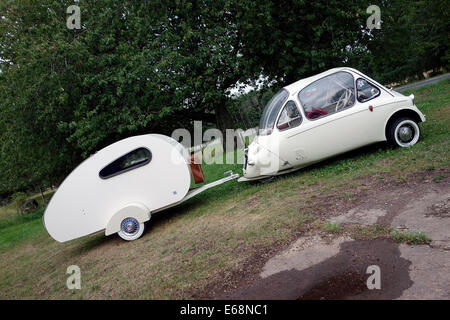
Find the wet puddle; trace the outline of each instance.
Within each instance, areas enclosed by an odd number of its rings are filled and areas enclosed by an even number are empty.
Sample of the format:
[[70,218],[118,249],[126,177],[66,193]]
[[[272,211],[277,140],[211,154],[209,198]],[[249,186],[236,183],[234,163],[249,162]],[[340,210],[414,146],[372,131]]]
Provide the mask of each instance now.
[[[337,299],[394,299],[400,296],[404,290],[410,287],[413,283],[409,275],[409,269],[411,262],[401,257],[398,245],[389,239],[377,239],[375,240],[359,240],[343,242],[340,246],[340,251],[335,255],[321,262],[301,270],[291,269],[274,274],[264,278],[260,278],[249,286],[240,289],[223,297],[225,299],[289,299],[294,300],[299,299],[304,300]],[[371,274],[367,272],[367,268],[372,265],[377,265],[380,269],[381,289],[368,289],[366,283]]]

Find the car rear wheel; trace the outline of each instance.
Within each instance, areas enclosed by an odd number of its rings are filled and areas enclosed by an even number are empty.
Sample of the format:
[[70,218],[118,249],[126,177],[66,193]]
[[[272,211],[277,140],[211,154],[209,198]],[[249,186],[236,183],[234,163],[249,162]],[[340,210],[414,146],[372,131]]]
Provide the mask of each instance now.
[[129,217],[123,220],[121,224],[121,229],[118,233],[119,236],[123,239],[127,241],[130,241],[138,239],[143,233],[144,229],[144,223],[140,222],[138,222],[135,218]]
[[390,126],[388,133],[387,139],[390,144],[397,147],[409,147],[416,144],[420,137],[420,130],[419,126],[416,121],[411,118],[401,118],[394,120]]

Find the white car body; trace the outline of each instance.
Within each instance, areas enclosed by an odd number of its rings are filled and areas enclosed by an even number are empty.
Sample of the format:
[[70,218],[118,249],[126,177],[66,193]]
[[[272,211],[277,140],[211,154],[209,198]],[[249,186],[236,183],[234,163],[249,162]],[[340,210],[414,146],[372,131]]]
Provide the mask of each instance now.
[[[293,171],[333,156],[370,144],[387,140],[387,129],[393,120],[403,116],[413,118],[415,122],[425,122],[425,117],[414,104],[414,95],[408,97],[387,88],[367,76],[352,68],[335,68],[322,73],[296,82],[283,88],[286,92],[287,98],[277,112],[276,119],[272,128],[259,128],[268,130],[269,134],[261,134],[251,143],[246,151],[246,162],[243,170],[244,176],[238,181],[254,180]],[[353,101],[349,92],[347,99],[339,99],[334,106],[330,104],[328,108],[337,109],[339,105],[344,107],[337,112],[326,114],[310,120],[306,115],[313,116],[305,110],[299,95],[309,100],[308,93],[314,94],[314,86],[318,87],[319,94],[321,89],[325,92],[325,86],[319,87],[320,83],[334,79],[344,78],[350,82],[348,74],[352,75],[354,84]],[[293,127],[278,129],[281,113],[290,101],[295,102],[302,118]],[[357,91],[357,84],[375,96],[366,102],[363,98],[359,102],[359,96],[366,97],[363,89]],[[329,100],[319,95],[316,100],[311,99],[311,106],[319,100]],[[416,143],[420,132],[417,126],[417,138]],[[350,92],[349,86],[346,90]],[[375,95],[379,89],[379,94]]]
[[[189,190],[191,183],[190,153],[180,144],[170,137],[158,134],[147,134],[124,139],[108,146],[88,158],[72,171],[59,187],[47,207],[43,217],[45,227],[50,235],[60,243],[104,230],[106,235],[121,232],[121,223],[127,218],[132,218],[142,226],[139,231],[123,239],[128,240],[136,239],[142,234],[144,222],[150,220],[152,213],[159,211],[178,204],[211,187],[240,177],[235,174],[195,189]],[[115,174],[102,169],[111,167],[116,161],[137,150],[142,150],[137,156],[145,155],[140,158],[126,161],[128,166],[124,169],[117,169]],[[145,150],[150,151],[150,155]]]

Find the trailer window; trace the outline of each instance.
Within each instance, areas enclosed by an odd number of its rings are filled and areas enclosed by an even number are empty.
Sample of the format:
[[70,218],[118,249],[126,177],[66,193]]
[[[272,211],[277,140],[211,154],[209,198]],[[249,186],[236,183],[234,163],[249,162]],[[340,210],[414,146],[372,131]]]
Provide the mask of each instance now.
[[111,163],[105,167],[99,172],[99,176],[103,179],[106,179],[142,166],[146,165],[151,161],[152,155],[150,151],[146,148],[138,148],[122,156]]

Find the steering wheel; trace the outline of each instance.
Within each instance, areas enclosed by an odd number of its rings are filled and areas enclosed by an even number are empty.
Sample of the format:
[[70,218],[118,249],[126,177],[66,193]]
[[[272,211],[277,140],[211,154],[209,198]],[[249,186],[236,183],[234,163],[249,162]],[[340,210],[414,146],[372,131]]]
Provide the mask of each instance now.
[[336,104],[335,112],[337,112],[341,109],[345,108],[350,101],[350,99],[353,93],[351,89],[345,89],[345,90],[341,96],[339,98]]

